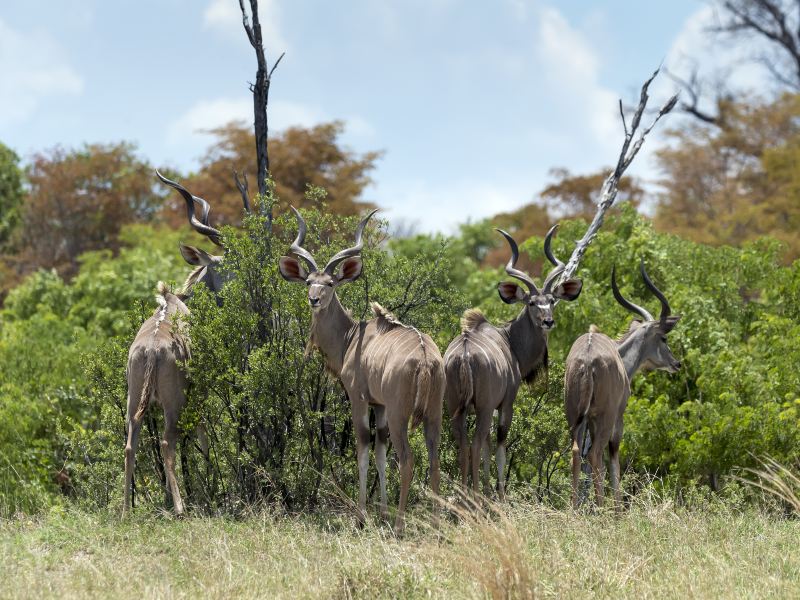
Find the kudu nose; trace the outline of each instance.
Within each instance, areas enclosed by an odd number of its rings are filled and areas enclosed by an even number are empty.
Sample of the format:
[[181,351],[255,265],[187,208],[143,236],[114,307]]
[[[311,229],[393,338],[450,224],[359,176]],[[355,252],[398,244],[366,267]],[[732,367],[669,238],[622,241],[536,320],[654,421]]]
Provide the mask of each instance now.
[[309,303],[313,306],[315,306],[319,305],[320,299],[315,297],[309,297]]
[[545,327],[549,328],[553,328],[555,323],[553,319],[546,319],[542,322]]

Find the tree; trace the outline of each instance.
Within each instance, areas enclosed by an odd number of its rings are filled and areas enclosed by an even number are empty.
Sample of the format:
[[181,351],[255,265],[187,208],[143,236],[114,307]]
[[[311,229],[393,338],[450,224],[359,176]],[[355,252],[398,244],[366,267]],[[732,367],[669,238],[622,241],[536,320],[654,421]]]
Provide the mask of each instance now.
[[772,102],[751,103],[745,102],[731,103],[725,122],[714,128],[694,121],[668,133],[674,142],[657,153],[659,163],[664,175],[661,184],[664,191],[659,196],[655,219],[657,228],[713,245],[725,244],[738,245],[764,235],[772,235],[785,241],[789,246],[786,257],[790,259],[800,255],[800,244],[795,240],[800,209],[796,194],[794,168],[800,136],[800,96],[787,94]]
[[22,208],[19,261],[22,272],[42,268],[57,268],[64,276],[72,276],[77,270],[79,256],[86,251],[104,249],[115,251],[119,248],[118,234],[122,225],[133,222],[147,222],[154,218],[163,201],[162,189],[155,189],[152,166],[136,157],[134,145],[124,142],[113,144],[92,144],[72,151],[58,147],[34,156],[27,173],[31,190]]
[[19,165],[19,158],[15,152],[0,142],[0,247],[7,245],[10,237],[19,222],[19,210],[24,195],[22,185],[23,175]]
[[[305,196],[309,186],[324,188],[327,193],[326,200],[329,210],[344,216],[357,214],[372,205],[361,200],[361,193],[371,181],[368,174],[374,169],[381,152],[370,152],[358,155],[342,147],[338,139],[344,128],[343,122],[336,121],[307,128],[292,127],[279,134],[270,142],[271,176],[275,184],[275,196],[279,199],[278,212],[285,211],[290,204],[298,208],[311,206],[312,201]],[[252,146],[252,134],[244,123],[238,122],[212,130],[217,139],[204,156],[198,173],[186,181],[187,187],[211,202],[214,210],[212,217],[214,224],[240,224],[242,215],[242,199],[234,184],[233,171],[254,172],[257,168]],[[170,195],[164,205],[162,217],[174,226],[182,226],[185,220],[182,200],[175,195]]]

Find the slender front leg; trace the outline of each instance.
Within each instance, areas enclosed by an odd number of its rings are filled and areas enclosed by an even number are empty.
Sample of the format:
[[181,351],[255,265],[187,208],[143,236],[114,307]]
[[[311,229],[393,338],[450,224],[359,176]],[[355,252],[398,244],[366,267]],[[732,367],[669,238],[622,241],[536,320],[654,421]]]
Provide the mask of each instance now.
[[388,421],[386,415],[386,410],[384,406],[376,405],[374,409],[376,421],[375,457],[379,480],[380,492],[380,515],[382,520],[388,520],[389,516],[387,502],[386,479],[387,450],[389,438],[389,430]]
[[362,526],[366,522],[366,516],[367,477],[369,461],[369,450],[370,434],[368,412],[368,405],[360,399],[351,401],[351,406],[353,423],[356,445],[359,480],[359,521]]
[[576,428],[576,430],[572,435],[572,491],[571,498],[573,509],[578,509],[580,503],[579,492],[581,469],[582,464],[581,455],[581,450],[577,437],[579,428]]
[[623,425],[621,417],[618,421],[611,439],[609,443],[610,467],[610,480],[616,512],[622,511],[622,506],[620,486],[620,476],[619,449],[623,431]]

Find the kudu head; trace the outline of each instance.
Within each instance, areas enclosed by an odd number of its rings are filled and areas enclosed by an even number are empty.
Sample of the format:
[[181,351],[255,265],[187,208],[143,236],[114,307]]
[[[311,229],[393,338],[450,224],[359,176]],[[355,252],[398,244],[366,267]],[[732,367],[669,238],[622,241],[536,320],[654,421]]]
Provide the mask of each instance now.
[[323,270],[319,270],[312,254],[302,247],[307,229],[305,221],[297,209],[291,206],[298,223],[298,234],[291,246],[291,251],[306,262],[307,271],[296,258],[284,256],[279,260],[279,270],[283,278],[291,282],[305,283],[308,287],[308,300],[313,312],[327,308],[335,294],[335,288],[341,284],[356,280],[362,273],[362,261],[359,255],[363,247],[363,233],[367,223],[377,210],[372,210],[358,225],[355,236],[355,245],[339,252],[331,258]]
[[497,229],[509,243],[512,255],[505,268],[507,274],[523,282],[527,288],[526,292],[518,284],[511,282],[501,282],[498,286],[498,291],[501,298],[505,303],[512,304],[517,302],[526,304],[529,316],[534,324],[540,327],[545,331],[552,329],[555,325],[553,310],[556,300],[574,301],[580,295],[582,288],[582,281],[578,279],[570,279],[553,288],[553,284],[564,269],[564,264],[556,259],[552,254],[550,247],[551,238],[557,227],[555,224],[548,232],[545,238],[544,247],[545,255],[557,266],[546,276],[541,291],[536,285],[532,278],[526,273],[515,268],[519,255],[518,245],[509,233],[501,229]]
[[670,306],[665,296],[654,284],[647,274],[644,263],[643,258],[640,264],[641,275],[646,286],[659,300],[661,304],[661,312],[658,320],[654,319],[652,315],[644,308],[633,303],[623,297],[616,282],[615,265],[612,269],[611,285],[615,299],[625,308],[641,317],[633,321],[629,329],[629,334],[641,336],[641,369],[645,371],[661,369],[675,374],[682,364],[673,355],[667,343],[667,334],[673,329],[680,317],[679,315],[671,315]]
[[[189,296],[191,287],[199,283],[204,283],[209,290],[216,296],[218,304],[220,300],[220,293],[225,283],[231,279],[230,274],[222,272],[220,268],[224,256],[212,255],[199,248],[181,243],[180,248],[181,255],[187,263],[197,268],[190,278],[184,288]],[[224,250],[221,232],[209,225],[209,215],[211,207],[207,201],[193,194],[177,182],[168,179],[156,170],[156,174],[160,180],[180,193],[186,203],[187,215],[190,225],[199,233],[205,236],[213,243]],[[195,214],[196,204],[201,208],[200,220]]]

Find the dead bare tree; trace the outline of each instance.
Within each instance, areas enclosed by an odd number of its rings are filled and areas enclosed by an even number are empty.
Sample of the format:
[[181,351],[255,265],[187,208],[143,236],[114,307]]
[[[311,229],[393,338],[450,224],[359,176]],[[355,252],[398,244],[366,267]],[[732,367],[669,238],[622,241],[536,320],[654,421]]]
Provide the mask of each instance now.
[[639,102],[628,127],[621,99],[619,105],[624,133],[624,138],[616,166],[604,181],[601,191],[596,213],[585,234],[576,244],[575,248],[559,278],[558,283],[571,279],[574,275],[584,254],[602,226],[606,212],[612,207],[617,196],[620,179],[633,161],[643,145],[645,138],[660,119],[674,108],[678,100],[678,94],[673,95],[660,109],[650,125],[640,130],[641,122],[649,100],[649,87],[659,72],[658,68],[641,87]]
[[[256,82],[250,85],[250,89],[253,95],[255,140],[257,159],[257,182],[259,194],[266,195],[269,170],[268,141],[268,126],[267,109],[272,75],[283,57],[285,53],[281,54],[270,69],[265,56],[260,20],[258,10],[258,0],[249,0],[251,16],[248,15],[244,0],[238,0],[242,14],[243,27],[256,54],[257,61]],[[271,206],[266,206],[267,227],[271,228],[273,218]],[[237,176],[237,186],[239,185]]]

